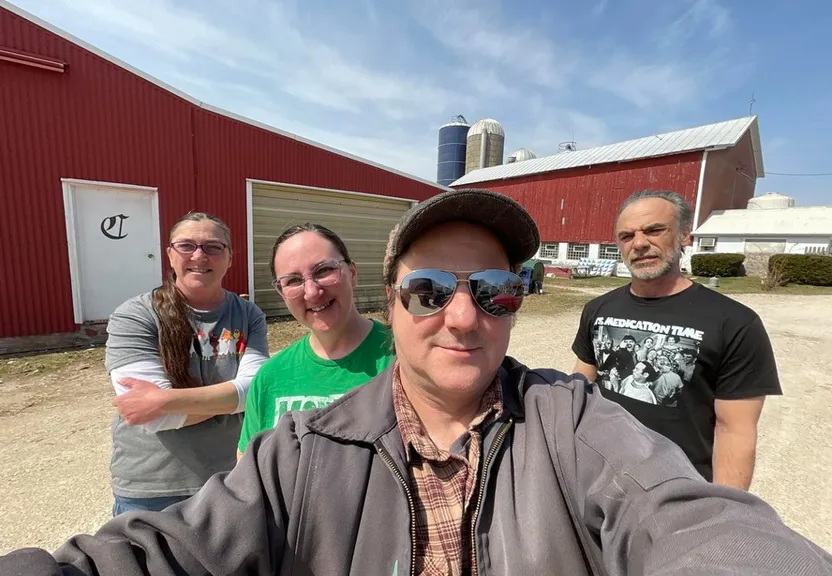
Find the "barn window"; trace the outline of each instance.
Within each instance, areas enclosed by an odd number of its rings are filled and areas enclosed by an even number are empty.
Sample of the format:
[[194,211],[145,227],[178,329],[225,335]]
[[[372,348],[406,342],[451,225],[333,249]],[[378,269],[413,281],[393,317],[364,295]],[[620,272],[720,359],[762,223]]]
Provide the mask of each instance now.
[[577,260],[588,257],[589,248],[589,244],[585,243],[569,243],[567,251],[567,260]]
[[714,252],[716,247],[717,239],[713,237],[701,237],[699,240],[699,252]]
[[614,244],[600,244],[599,258],[604,259],[615,260],[618,262],[622,262],[622,258],[618,246]]
[[545,243],[541,244],[540,253],[540,258],[553,259],[557,259],[559,252],[559,242],[554,242],[552,243]]

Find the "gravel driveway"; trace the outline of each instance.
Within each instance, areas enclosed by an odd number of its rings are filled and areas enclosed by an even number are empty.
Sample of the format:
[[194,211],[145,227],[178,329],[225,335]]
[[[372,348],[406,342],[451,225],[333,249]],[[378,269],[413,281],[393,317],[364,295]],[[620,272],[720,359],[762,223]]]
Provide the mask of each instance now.
[[[110,517],[111,499],[108,465],[110,454],[111,388],[101,366],[75,365],[50,374],[0,382],[0,485],[0,554],[22,546],[38,546],[53,549],[73,533],[93,531]],[[832,296],[744,295],[737,298],[759,312],[771,334],[786,396],[768,400],[762,418],[757,470],[752,490],[767,499],[790,525],[826,549],[832,549],[832,354],[832,330],[829,326]],[[556,316],[520,316],[514,330],[510,353],[527,364],[571,370],[575,359],[569,348],[579,321],[579,312],[572,310]]]

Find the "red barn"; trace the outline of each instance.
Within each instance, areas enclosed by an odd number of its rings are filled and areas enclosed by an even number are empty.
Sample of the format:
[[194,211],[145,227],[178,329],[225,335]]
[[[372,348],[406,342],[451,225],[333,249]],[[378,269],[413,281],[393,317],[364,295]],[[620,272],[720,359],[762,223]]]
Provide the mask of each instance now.
[[758,121],[754,116],[583,150],[565,151],[555,155],[475,170],[452,183],[451,187],[481,187],[501,192],[517,200],[529,210],[540,228],[542,242],[539,257],[553,261],[568,262],[584,257],[619,258],[614,235],[614,220],[620,204],[632,193],[642,190],[669,190],[682,194],[695,210],[694,228],[703,223],[712,211],[745,207],[748,200],[754,196],[756,179],[764,176]]
[[234,263],[227,277],[227,289],[247,294],[270,315],[284,310],[269,284],[268,263],[272,241],[289,224],[311,220],[331,227],[344,237],[359,267],[358,303],[368,307],[382,301],[381,265],[388,232],[405,209],[445,188],[206,105],[1,0],[0,2],[0,239],[4,248],[0,252],[0,353],[19,348],[27,335],[30,347],[44,347],[62,333],[93,336],[115,306],[128,297],[159,285],[167,268],[167,232],[174,221],[189,211],[208,211],[227,221],[233,232]]

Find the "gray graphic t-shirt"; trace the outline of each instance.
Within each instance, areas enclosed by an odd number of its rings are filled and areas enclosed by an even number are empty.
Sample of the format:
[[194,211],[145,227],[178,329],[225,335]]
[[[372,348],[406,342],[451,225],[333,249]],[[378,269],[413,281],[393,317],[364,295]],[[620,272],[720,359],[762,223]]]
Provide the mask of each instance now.
[[[236,449],[243,418],[242,413],[215,416],[201,423],[176,429],[152,431],[142,426],[128,426],[117,412],[113,422],[113,452],[111,462],[112,487],[115,494],[125,497],[140,498],[191,495],[198,491],[213,474],[233,468],[236,462]],[[228,291],[223,306],[213,311],[192,311],[191,322],[194,329],[190,362],[190,375],[204,386],[235,380],[242,362],[262,364],[268,357],[267,329],[264,314],[257,306]],[[146,293],[126,301],[111,315],[107,329],[109,335],[106,347],[105,364],[109,372],[149,361],[159,361],[158,336],[158,318],[152,306],[151,293]]]

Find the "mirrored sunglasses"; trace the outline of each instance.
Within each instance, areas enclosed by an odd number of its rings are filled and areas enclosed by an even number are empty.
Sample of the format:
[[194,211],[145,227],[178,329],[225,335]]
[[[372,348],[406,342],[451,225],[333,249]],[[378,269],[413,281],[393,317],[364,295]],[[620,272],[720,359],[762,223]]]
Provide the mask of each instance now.
[[[400,284],[393,286],[398,292],[401,303],[408,312],[416,316],[427,316],[437,313],[447,306],[457,289],[459,283],[467,283],[473,299],[482,311],[494,317],[501,317],[511,315],[518,311],[523,301],[524,289],[522,279],[514,273],[504,270],[484,270],[471,272],[467,278],[458,278],[456,273],[437,269],[420,269],[411,272],[404,276]],[[462,275],[468,272],[457,272]]]

